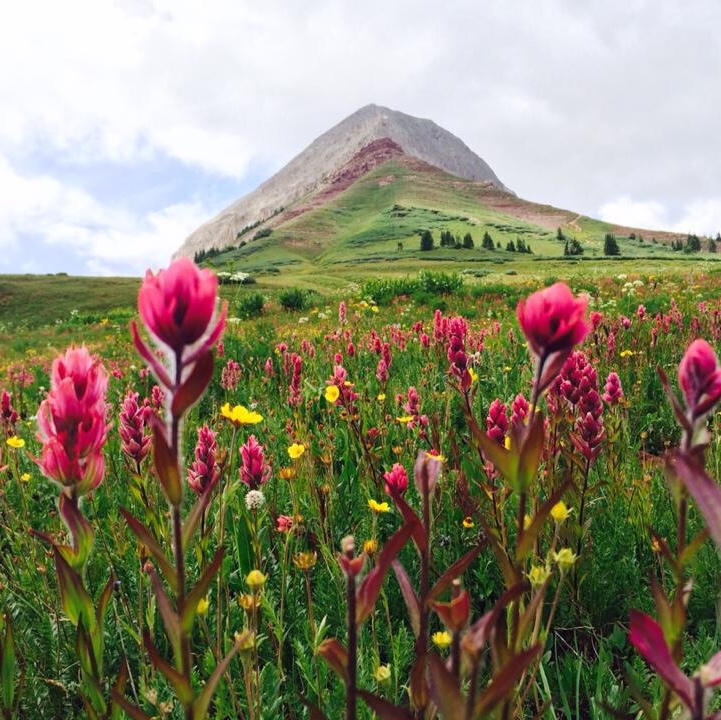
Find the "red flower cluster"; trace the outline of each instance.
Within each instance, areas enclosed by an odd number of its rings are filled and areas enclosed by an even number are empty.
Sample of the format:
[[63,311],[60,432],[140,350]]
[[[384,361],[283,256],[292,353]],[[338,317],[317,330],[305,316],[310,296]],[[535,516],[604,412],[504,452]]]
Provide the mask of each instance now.
[[136,463],[136,471],[140,472],[140,464],[150,451],[151,436],[144,432],[147,420],[152,411],[147,402],[142,405],[138,404],[139,393],[129,391],[123,400],[119,417],[119,432],[121,439],[122,449],[125,455]]
[[220,469],[216,462],[217,445],[214,433],[206,424],[198,428],[198,437],[194,453],[194,460],[187,472],[187,479],[188,485],[196,494],[200,495],[209,487],[216,483],[220,474]]
[[46,398],[39,407],[37,415],[38,429],[37,438],[43,444],[41,458],[37,461],[44,475],[62,485],[70,497],[79,497],[96,488],[102,482],[105,466],[102,450],[108,429],[106,418],[106,405],[107,375],[98,358],[90,355],[86,347],[72,347],[53,361],[51,372],[51,388]]
[[269,479],[271,470],[270,466],[266,463],[264,455],[264,448],[258,442],[254,435],[251,435],[245,443],[241,446],[240,451],[242,462],[240,470],[240,480],[252,490],[256,490]]
[[690,344],[679,365],[678,372],[679,382],[684,395],[689,418],[693,422],[709,413],[721,399],[721,373],[715,353],[711,347],[705,340],[697,339]]

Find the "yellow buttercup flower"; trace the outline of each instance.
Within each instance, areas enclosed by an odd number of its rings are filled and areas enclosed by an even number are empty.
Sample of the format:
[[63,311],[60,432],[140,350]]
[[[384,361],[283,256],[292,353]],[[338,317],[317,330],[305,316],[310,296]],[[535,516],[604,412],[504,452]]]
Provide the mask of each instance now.
[[306,572],[313,568],[317,561],[317,554],[313,551],[308,551],[306,552],[300,552],[295,554],[293,560],[294,563],[301,571]]
[[624,358],[627,357],[632,356],[635,354],[632,350],[628,349],[624,349],[619,353],[620,357]]
[[441,650],[445,649],[451,645],[452,639],[451,634],[447,631],[436,631],[431,637],[432,642]]
[[475,524],[473,520],[470,516],[465,516],[462,522],[462,526],[467,529],[473,528]]
[[554,521],[559,524],[563,522],[568,518],[570,514],[570,510],[563,501],[560,501],[554,505],[551,510],[550,513]]
[[532,566],[528,574],[528,578],[533,587],[539,587],[545,583],[550,574],[550,570],[544,566]]
[[366,540],[363,544],[363,551],[369,556],[374,556],[378,549],[378,541],[374,538]]
[[324,396],[327,402],[331,403],[335,403],[338,399],[340,394],[339,388],[335,385],[330,385],[325,388]]
[[558,565],[561,571],[565,571],[572,567],[577,559],[576,554],[571,549],[567,547],[553,553],[553,559]]
[[20,478],[22,482],[29,482],[31,478],[31,475],[28,473],[26,472],[22,474]]
[[371,311],[375,313],[379,312],[379,311],[378,307],[374,305],[375,306],[371,306]]
[[209,601],[207,597],[202,597],[198,602],[196,607],[196,611],[199,616],[203,616],[207,614],[210,605]]
[[292,459],[297,459],[301,457],[304,453],[306,448],[304,444],[300,443],[294,443],[287,448],[288,455]]
[[254,569],[246,576],[246,583],[251,590],[258,590],[263,587],[267,579],[267,578],[260,570]]
[[263,420],[263,416],[256,412],[248,409],[241,405],[237,405],[231,408],[230,403],[226,403],[220,408],[221,415],[232,422],[236,426],[255,424],[259,423]]
[[368,505],[371,510],[377,513],[385,513],[390,511],[389,503],[383,502],[379,503],[373,499],[368,499]]
[[25,447],[25,440],[16,436],[12,436],[6,440],[7,445],[13,448],[19,449]]
[[384,683],[390,680],[391,676],[391,672],[390,665],[379,665],[377,669],[374,672],[374,678],[378,684]]
[[406,424],[412,421],[413,420],[413,416],[411,415],[408,415],[404,416],[396,417],[396,421],[402,424]]
[[380,403],[381,402],[385,401],[386,397],[386,394],[384,393],[380,393],[377,395],[377,399]]

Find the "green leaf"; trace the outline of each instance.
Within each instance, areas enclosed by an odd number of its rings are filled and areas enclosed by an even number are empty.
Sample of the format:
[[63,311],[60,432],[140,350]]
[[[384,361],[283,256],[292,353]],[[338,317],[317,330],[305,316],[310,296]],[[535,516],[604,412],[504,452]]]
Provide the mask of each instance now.
[[544,419],[542,413],[537,411],[534,414],[523,440],[519,453],[518,469],[517,474],[518,492],[525,492],[537,475],[544,443]]
[[218,664],[211,676],[206,683],[202,691],[193,704],[193,716],[194,720],[205,720],[209,705],[216,688],[222,676],[225,672],[230,662],[240,647],[243,641],[243,637],[238,637],[230,651],[225,656]]
[[77,570],[82,570],[91,552],[94,541],[94,532],[92,526],[79,510],[76,500],[70,498],[63,492],[59,496],[58,506],[59,512],[73,539],[73,549],[58,546],[70,566]]
[[168,445],[164,425],[158,421],[153,423],[153,445],[154,465],[166,498],[172,507],[178,507],[182,500],[182,488],[178,458]]
[[431,601],[440,595],[446,589],[450,586],[454,579],[460,577],[470,565],[477,557],[485,546],[484,542],[469,551],[451,565],[436,582],[428,593],[427,601]]
[[193,688],[183,675],[159,654],[152,641],[149,634],[146,629],[143,633],[143,644],[150,658],[152,664],[170,683],[173,687],[178,699],[185,708],[192,704],[194,697]]
[[174,657],[176,662],[176,666],[179,666],[181,658],[180,647],[180,622],[178,614],[172,606],[168,597],[163,588],[159,578],[154,568],[150,568],[149,573],[152,582],[157,603],[163,622],[166,632],[173,648]]
[[375,566],[364,578],[356,593],[357,600],[355,621],[358,626],[370,615],[380,592],[384,578],[391,565],[391,563],[406,542],[416,530],[419,521],[415,518],[407,522],[388,539],[378,554]]
[[134,534],[147,549],[155,561],[161,569],[165,578],[173,592],[177,593],[178,587],[178,583],[176,570],[151,532],[139,521],[124,508],[120,508],[120,512],[123,516]]
[[412,629],[415,637],[418,638],[420,631],[420,602],[412,586],[409,578],[403,566],[398,560],[393,560],[392,567],[397,579],[408,611]]
[[434,651],[428,654],[429,664],[429,687],[431,698],[438,708],[443,720],[465,720],[465,703],[459,687],[458,680],[446,667],[445,663]]
[[518,541],[515,555],[517,560],[521,560],[527,557],[534,547],[536,539],[539,533],[545,524],[551,510],[561,499],[572,482],[568,479],[557,488],[550,497],[533,516],[531,523],[523,532]]
[[2,655],[0,659],[0,681],[2,685],[2,707],[7,710],[12,709],[14,698],[16,663],[16,657],[13,630],[7,615],[4,619],[4,634],[0,647],[0,651]]
[[77,627],[80,620],[84,619],[84,625],[94,624],[94,615],[92,601],[84,586],[80,576],[67,562],[58,548],[54,546],[53,550],[60,591],[62,607],[66,615],[73,625]]
[[182,532],[182,544],[184,553],[190,546],[192,538],[205,510],[210,502],[210,499],[215,488],[215,484],[207,487],[197,500],[184,520]]
[[209,586],[221,565],[225,548],[221,546],[216,552],[211,562],[205,569],[201,577],[187,597],[184,609],[180,619],[180,626],[182,631],[186,633],[190,633],[197,611],[197,606],[200,600],[205,597]]
[[526,650],[521,652],[512,657],[499,672],[495,674],[490,683],[477,700],[474,711],[474,717],[482,716],[488,714],[503,700],[511,697],[516,681],[521,677],[528,667],[541,653],[542,646],[538,644]]
[[171,406],[171,412],[174,418],[179,418],[193,405],[197,402],[209,384],[212,377],[214,361],[212,352],[208,350],[200,355],[196,360],[191,373],[174,394]]
[[381,720],[413,720],[413,715],[405,709],[401,708],[378,696],[363,690],[358,690],[357,694]]
[[115,688],[111,688],[111,694],[112,700],[116,703],[129,715],[132,720],[152,720],[151,716],[148,715],[127,700],[122,693]]

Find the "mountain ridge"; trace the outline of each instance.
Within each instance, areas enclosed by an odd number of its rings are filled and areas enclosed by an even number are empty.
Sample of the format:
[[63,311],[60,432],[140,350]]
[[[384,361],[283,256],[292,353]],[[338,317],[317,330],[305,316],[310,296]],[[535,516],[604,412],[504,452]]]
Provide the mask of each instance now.
[[[239,237],[251,227],[256,227],[289,210],[292,205],[324,190],[336,183],[342,170],[367,148],[371,147],[370,155],[376,155],[381,147],[376,144],[386,140],[402,153],[463,179],[490,184],[502,191],[512,194],[486,162],[466,146],[460,139],[431,120],[418,118],[381,106],[372,104],[364,106],[321,135],[270,178],[253,191],[233,203],[189,235],[174,256],[192,256],[200,251],[221,250],[237,245]],[[384,149],[390,153],[392,146],[387,144]]]

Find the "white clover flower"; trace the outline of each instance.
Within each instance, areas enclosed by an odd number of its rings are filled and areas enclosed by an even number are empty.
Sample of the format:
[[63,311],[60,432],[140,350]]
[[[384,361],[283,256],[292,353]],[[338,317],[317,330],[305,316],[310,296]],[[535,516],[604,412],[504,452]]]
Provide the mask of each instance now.
[[259,490],[249,490],[245,497],[246,508],[251,511],[256,511],[263,507],[265,500],[264,494]]

